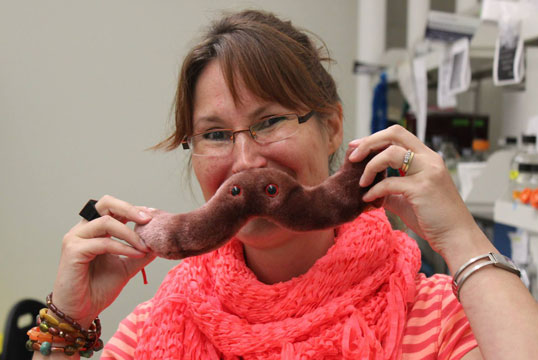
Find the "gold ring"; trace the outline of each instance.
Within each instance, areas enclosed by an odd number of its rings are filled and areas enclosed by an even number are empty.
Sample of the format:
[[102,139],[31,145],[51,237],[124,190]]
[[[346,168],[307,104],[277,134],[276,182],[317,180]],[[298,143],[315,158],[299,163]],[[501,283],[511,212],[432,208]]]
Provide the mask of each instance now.
[[401,169],[404,174],[406,174],[408,171],[412,161],[414,157],[414,152],[408,149],[404,156],[402,168]]

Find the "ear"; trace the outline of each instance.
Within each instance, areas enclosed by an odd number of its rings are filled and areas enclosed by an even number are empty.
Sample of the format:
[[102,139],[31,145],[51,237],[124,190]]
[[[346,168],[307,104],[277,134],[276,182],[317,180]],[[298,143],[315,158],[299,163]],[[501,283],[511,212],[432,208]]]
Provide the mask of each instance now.
[[341,103],[337,103],[337,110],[326,119],[326,126],[328,137],[328,148],[329,156],[333,154],[337,151],[341,144],[343,140],[343,111]]

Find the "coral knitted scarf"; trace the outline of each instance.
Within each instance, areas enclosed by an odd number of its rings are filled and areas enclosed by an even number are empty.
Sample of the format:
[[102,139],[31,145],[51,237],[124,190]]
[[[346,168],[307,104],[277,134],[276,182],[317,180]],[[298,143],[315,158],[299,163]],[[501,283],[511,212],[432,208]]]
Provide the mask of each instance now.
[[387,359],[401,358],[401,343],[407,308],[414,299],[415,285],[414,280],[420,265],[420,254],[415,242],[403,233],[392,231],[384,212],[380,209],[365,213],[352,222],[339,227],[334,245],[305,274],[285,282],[269,285],[259,282],[244,262],[242,245],[236,238],[216,251],[186,260],[170,271],[153,300],[153,306],[146,322],[135,353],[135,359]]

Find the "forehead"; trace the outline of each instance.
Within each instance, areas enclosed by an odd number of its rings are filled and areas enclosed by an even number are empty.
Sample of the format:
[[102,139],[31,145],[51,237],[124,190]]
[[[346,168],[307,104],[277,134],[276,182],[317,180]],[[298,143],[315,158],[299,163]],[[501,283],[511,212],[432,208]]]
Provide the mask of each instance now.
[[229,107],[231,106],[240,108],[253,103],[261,103],[263,101],[252,94],[245,86],[241,78],[236,78],[236,91],[240,101],[236,105],[231,91],[227,83],[219,63],[216,59],[207,64],[197,80],[194,91],[194,114],[205,109],[219,107]]
[[253,94],[244,84],[240,77],[236,79],[236,90],[239,101],[235,101],[218,61],[214,60],[208,63],[200,75],[194,89],[193,114],[193,123],[209,118],[222,117],[257,117],[266,115],[270,112],[280,113],[289,110],[280,104],[262,99]]

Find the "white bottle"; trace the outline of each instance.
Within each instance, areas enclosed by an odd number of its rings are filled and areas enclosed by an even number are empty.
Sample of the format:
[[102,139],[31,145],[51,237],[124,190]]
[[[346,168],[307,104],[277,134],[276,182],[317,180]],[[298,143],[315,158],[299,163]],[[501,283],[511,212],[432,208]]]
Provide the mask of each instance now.
[[521,145],[512,160],[511,163],[509,176],[511,181],[515,181],[519,174],[519,164],[529,164],[538,163],[538,156],[536,153],[536,135],[521,135]]
[[528,163],[519,163],[518,166],[518,175],[516,179],[515,180],[516,186],[515,190],[519,190],[520,191],[526,188],[531,187],[531,180],[533,176],[533,165]]
[[538,164],[532,164],[532,168],[531,169],[532,175],[530,180],[529,180],[531,189],[535,189],[538,188]]
[[513,136],[507,136],[505,139],[504,144],[502,144],[502,148],[506,150],[517,150],[518,148],[517,141],[517,137]]

